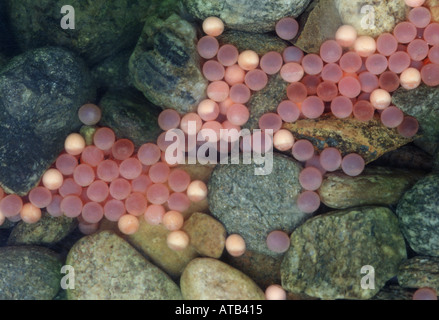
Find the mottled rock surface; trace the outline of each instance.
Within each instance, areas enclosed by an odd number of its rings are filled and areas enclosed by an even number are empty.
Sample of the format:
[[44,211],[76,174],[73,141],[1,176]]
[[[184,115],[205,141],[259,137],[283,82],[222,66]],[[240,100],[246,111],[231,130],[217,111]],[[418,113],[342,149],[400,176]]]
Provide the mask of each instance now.
[[61,271],[62,264],[55,253],[49,249],[33,246],[12,246],[0,248],[0,300],[52,300],[60,289]]
[[189,245],[186,249],[179,251],[171,250],[167,245],[166,239],[169,233],[169,231],[162,225],[154,226],[147,223],[144,219],[140,219],[140,228],[136,233],[127,237],[127,241],[151,260],[152,262],[163,270],[172,277],[178,278],[181,274],[188,263],[199,255],[193,246]]
[[159,127],[157,122],[158,116],[161,110],[157,107],[149,102],[143,95],[136,90],[131,89],[110,90],[103,96],[99,103],[102,113],[102,118],[99,124],[113,129],[118,139],[129,139],[138,147],[147,142],[156,142],[157,138],[162,131]]
[[413,116],[418,120],[423,136],[427,141],[436,142],[439,140],[439,87],[429,87],[423,84],[421,86],[413,90],[406,90],[403,88],[399,88],[392,96],[392,100],[393,104],[409,115]]
[[253,163],[251,165],[245,164],[241,161],[239,165],[218,165],[212,174],[208,187],[209,192],[208,197],[209,205],[212,215],[222,222],[229,234],[238,233],[243,237],[249,250],[270,255],[276,255],[266,247],[266,237],[272,230],[282,230],[288,233],[304,222],[309,216],[303,213],[297,208],[296,199],[302,190],[298,180],[298,176],[302,168],[300,164],[290,158],[274,153],[273,162],[273,169],[270,175],[255,175],[255,168],[262,167]]
[[288,16],[295,17],[299,16],[310,2],[310,0],[281,0],[277,1],[251,0],[183,0],[185,7],[190,14],[196,18],[202,20],[210,16],[216,16],[222,19],[227,27],[233,29],[258,33],[264,33],[274,30],[276,22],[282,18]]
[[197,35],[195,27],[185,20],[175,14],[164,20],[151,16],[146,23],[138,42],[129,62],[129,70],[135,87],[139,90],[153,103],[165,109],[172,108],[183,114],[196,110],[198,103],[204,99],[208,81],[203,77],[200,67],[200,58],[196,49]]
[[418,172],[405,170],[379,167],[372,167],[366,168],[360,176],[354,177],[349,176],[339,171],[326,174],[319,192],[322,202],[327,206],[334,209],[345,209],[359,206],[372,205],[380,205],[384,206],[397,204],[402,195],[407,191],[420,179],[425,175]]
[[187,265],[180,279],[180,284],[183,297],[186,300],[264,300],[264,292],[248,276],[236,269],[218,260],[210,258],[197,258]]
[[280,267],[283,259],[283,255],[279,255],[275,257],[247,250],[241,257],[233,257],[230,255],[225,255],[224,262],[246,274],[259,286],[264,290],[269,286],[273,284],[280,284],[281,282]]
[[396,212],[400,222],[401,230],[412,249],[419,254],[439,257],[439,200],[438,196],[439,190],[439,174],[431,174],[416,183],[412,189],[405,193],[398,204]]
[[[398,22],[405,21],[408,10],[404,0],[389,0],[385,1],[367,0],[334,0],[339,12],[341,18],[344,24],[348,24],[354,26],[360,35],[368,35],[374,37],[376,37],[385,32],[392,32]],[[374,9],[372,11],[366,7],[363,6],[369,6]]]
[[405,261],[399,268],[398,276],[398,281],[401,286],[405,288],[412,288],[416,289],[426,287],[432,288],[438,292],[439,292],[439,258],[424,256],[418,256]]
[[132,86],[131,79],[129,74],[128,63],[133,50],[134,49],[128,49],[111,56],[100,62],[91,69],[92,78],[97,87],[106,89],[111,88],[125,89]]
[[389,151],[395,150],[409,143],[414,140],[402,137],[395,129],[386,128],[377,117],[367,122],[362,122],[352,118],[342,119],[338,119],[331,115],[325,115],[317,119],[309,119],[299,120],[294,123],[285,123],[283,127],[290,130],[297,139],[305,139],[312,142],[317,151],[321,152],[328,147],[335,147],[344,155],[351,153],[358,153],[365,159],[366,163],[370,163]]
[[220,258],[224,250],[226,235],[226,231],[223,225],[218,221],[209,215],[195,211],[184,224],[183,229],[189,236],[191,244],[200,255],[217,259]]
[[258,121],[263,114],[270,112],[276,112],[278,106],[280,102],[287,99],[287,95],[286,90],[289,84],[281,78],[280,73],[270,77],[266,87],[258,92],[253,93],[249,101],[246,105],[250,111],[250,117],[247,123],[242,127],[250,130],[258,129],[259,125]]
[[82,60],[70,52],[59,48],[49,47],[29,51],[13,59],[0,71],[0,137],[9,137],[0,141],[0,184],[6,192],[24,195],[38,183],[42,174],[46,171],[63,149],[66,136],[72,132],[80,129],[80,122],[77,116],[77,111],[81,105],[94,99],[95,92],[93,88],[88,70]]
[[[91,65],[123,49],[133,46],[140,34],[150,5],[149,1],[133,0],[120,0],[114,1],[98,0],[92,1],[72,0],[67,3],[61,0],[31,0],[17,1],[9,0],[7,1],[13,32],[22,50],[27,50],[49,45],[63,46],[79,54]],[[60,13],[62,7],[67,4],[75,8],[75,29],[63,29],[60,25],[61,20],[66,14]]]
[[[389,209],[382,207],[363,207],[361,208],[333,212],[314,217],[295,230],[291,236],[291,246],[286,254],[281,267],[282,286],[287,290],[293,293],[304,293],[310,296],[326,299],[368,299],[372,297],[384,286],[386,282],[397,274],[398,266],[406,257],[406,250],[404,240],[398,226],[398,220]],[[361,280],[366,274],[361,273],[362,266],[372,266],[375,270],[375,289],[362,289]]]
[[63,216],[59,217],[53,217],[46,213],[45,213],[39,221],[33,224],[25,223],[21,221],[13,228],[8,240],[8,245],[50,245],[58,242],[67,236],[71,232],[72,232],[77,225],[77,220]]
[[127,242],[112,232],[104,231],[93,235],[84,237],[74,245],[68,255],[66,263],[72,266],[75,271],[75,288],[67,291],[68,300],[168,300],[181,299],[180,289],[163,271],[148,261]]
[[300,17],[299,22],[302,27],[302,29],[295,43],[296,46],[309,53],[319,53],[321,44],[326,40],[333,39],[338,28],[343,24],[335,4],[334,0],[315,0],[310,5],[302,16]]
[[282,53],[284,49],[289,45],[284,41],[275,35],[267,33],[262,34],[258,33],[245,32],[241,31],[233,30],[226,30],[223,34],[218,37],[217,38],[221,46],[222,45],[227,44],[231,44],[236,46],[240,52],[247,50],[252,50],[259,54],[258,55],[262,56],[268,52],[273,51],[277,52]]

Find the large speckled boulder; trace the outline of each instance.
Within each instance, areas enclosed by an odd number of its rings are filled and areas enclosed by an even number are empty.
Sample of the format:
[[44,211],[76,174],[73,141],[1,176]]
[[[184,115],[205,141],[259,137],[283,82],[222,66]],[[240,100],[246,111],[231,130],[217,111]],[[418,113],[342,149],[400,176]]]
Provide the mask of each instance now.
[[[376,37],[385,32],[392,32],[397,23],[406,20],[406,16],[408,9],[404,0],[389,0],[385,1],[367,0],[334,0],[344,24],[348,24],[354,26],[360,35],[369,35],[373,37]],[[368,19],[369,15],[368,14],[369,10],[361,9],[367,5],[373,8],[374,20],[374,24]]]
[[74,219],[63,216],[57,217],[53,217],[46,213],[45,213],[39,221],[33,224],[26,223],[21,221],[14,227],[8,239],[8,245],[49,245],[57,243],[64,238],[71,232],[72,232],[77,225],[77,219]]
[[344,209],[361,206],[370,205],[380,205],[384,206],[397,204],[402,195],[414,185],[417,181],[423,177],[423,174],[415,171],[377,167],[365,168],[361,175],[354,177],[349,176],[339,171],[326,174],[319,192],[322,202],[327,206],[334,209]]
[[162,131],[159,127],[157,122],[158,116],[161,110],[150,102],[139,92],[132,88],[114,89],[108,91],[102,98],[99,103],[102,113],[102,117],[99,125],[112,128],[119,139],[130,139],[138,147],[147,142],[156,142],[159,135]]
[[173,14],[165,20],[154,17],[149,18],[140,37],[136,47],[129,61],[129,68],[133,83],[151,102],[165,109],[172,108],[183,114],[196,110],[197,105],[206,97],[207,81],[203,76],[201,70],[200,58],[196,49],[197,37],[196,28],[191,24],[177,15]]
[[423,137],[428,142],[435,142],[436,144],[439,139],[439,87],[430,87],[423,84],[421,86],[413,90],[406,90],[403,88],[398,89],[392,96],[392,100],[393,104],[409,115],[413,116],[418,120]]
[[427,287],[432,288],[438,292],[439,292],[439,258],[434,257],[422,256],[418,256],[405,261],[399,268],[398,276],[398,281],[401,286],[405,288],[420,288]]
[[413,188],[406,192],[398,204],[396,212],[400,222],[401,230],[412,249],[419,254],[439,257],[439,198],[437,195],[439,191],[439,174],[431,174],[426,177],[415,184]]
[[182,0],[188,12],[193,16],[202,20],[210,16],[217,16],[222,19],[227,27],[238,30],[260,33],[268,32],[274,30],[276,22],[282,18],[288,16],[295,17],[299,16],[310,2],[310,0],[281,0],[275,1],[255,0]]
[[[398,226],[398,220],[388,208],[380,207],[364,207],[360,208],[333,212],[312,218],[294,231],[291,236],[291,245],[283,260],[281,268],[282,286],[293,293],[304,293],[311,296],[326,299],[368,299],[374,296],[385,284],[390,279],[396,275],[400,264],[406,257],[406,249],[403,237]],[[374,288],[363,289],[361,285],[362,278],[367,275],[361,273],[363,266],[372,266],[375,271],[375,281]]]
[[396,129],[389,129],[382,124],[378,116],[371,120],[366,122],[351,118],[343,119],[339,119],[332,115],[324,115],[317,119],[307,119],[299,120],[294,123],[285,123],[283,127],[290,130],[294,135],[296,139],[306,139],[312,142],[318,152],[322,151],[327,147],[335,147],[344,155],[351,153],[358,153],[365,159],[366,163],[370,163],[386,153],[390,151],[395,150],[413,141],[413,139],[403,138]]
[[134,234],[127,237],[127,241],[135,247],[139,251],[150,258],[152,262],[163,270],[173,278],[178,278],[181,274],[188,263],[199,255],[193,246],[189,245],[186,249],[180,251],[176,251],[169,248],[166,241],[169,231],[162,225],[153,226],[148,223],[143,219],[140,219],[140,226],[138,231]]
[[9,193],[16,193],[20,195],[25,195],[38,184],[41,176],[50,166],[63,149],[66,136],[74,131],[78,131],[81,124],[77,116],[77,112],[81,105],[94,99],[95,93],[88,70],[82,60],[70,52],[60,48],[49,47],[29,51],[11,60],[0,72],[0,137],[9,137],[0,140],[0,186]]
[[[19,45],[24,50],[50,45],[62,46],[70,49],[79,54],[91,65],[123,49],[131,47],[135,44],[144,24],[144,20],[148,13],[149,1],[135,0],[119,0],[115,1],[97,0],[92,1],[72,0],[67,2],[60,0],[28,0],[20,1],[8,0],[7,2],[13,31]],[[67,4],[75,8],[75,29],[63,29],[60,25],[61,19],[67,14],[61,14],[61,8]]]
[[240,271],[218,260],[210,258],[197,258],[187,265],[181,277],[180,282],[183,298],[186,300],[264,300],[264,292],[255,284],[253,280]]
[[67,296],[69,300],[168,300],[181,299],[180,289],[164,272],[147,260],[128,243],[117,235],[109,231],[104,231],[93,235],[84,237],[73,246],[68,255],[66,263],[75,269],[75,289],[67,289]]
[[218,165],[212,174],[208,187],[209,192],[208,196],[209,206],[212,214],[223,223],[229,234],[236,233],[241,235],[244,239],[248,249],[269,255],[277,255],[268,249],[265,239],[272,230],[282,230],[289,233],[306,220],[310,216],[301,212],[296,205],[296,200],[302,189],[298,180],[298,176],[302,168],[298,162],[282,155],[274,154],[273,161],[273,171],[267,175],[255,175],[255,169],[264,166],[255,164],[244,164],[242,160],[239,165],[232,164],[224,165]]
[[62,275],[61,270],[62,265],[56,254],[52,251],[44,248],[33,246],[10,246],[0,248],[0,300],[50,300],[55,297],[60,288],[60,283]]
[[320,53],[320,47],[323,42],[330,39],[334,39],[335,34],[338,28],[343,24],[335,4],[334,0],[314,0],[301,17],[298,22],[302,25],[302,29],[295,43],[296,46],[309,53]]

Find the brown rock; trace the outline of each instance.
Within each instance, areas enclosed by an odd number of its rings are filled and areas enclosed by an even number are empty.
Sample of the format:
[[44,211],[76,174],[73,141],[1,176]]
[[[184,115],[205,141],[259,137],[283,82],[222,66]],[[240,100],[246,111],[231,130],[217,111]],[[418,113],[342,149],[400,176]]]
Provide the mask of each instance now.
[[142,218],[140,219],[140,229],[134,234],[126,237],[129,243],[152,260],[152,262],[161,268],[171,276],[176,277],[180,276],[186,266],[190,261],[198,256],[198,254],[191,244],[185,250],[179,251],[171,250],[167,245],[166,239],[169,232],[163,225],[154,226],[149,224]]
[[[343,24],[337,9],[333,0],[319,0],[313,2],[299,20],[300,24],[304,26],[294,46],[296,46],[309,53],[319,53],[321,44],[325,41],[330,39],[334,39],[334,36],[338,28]],[[322,17],[326,17],[323,20]]]
[[428,287],[433,289],[439,292],[439,258],[435,257],[423,256],[418,256],[405,261],[405,262],[400,265],[398,275],[398,281],[401,286],[405,288],[411,288],[415,289],[419,288]]
[[305,139],[312,142],[317,151],[321,152],[324,148],[331,147],[337,148],[344,155],[351,153],[358,153],[365,159],[366,163],[370,163],[386,153],[407,144],[413,140],[402,137],[395,129],[386,128],[376,116],[372,121],[364,122],[359,121],[353,118],[343,119],[339,119],[331,115],[325,115],[317,119],[308,119],[300,120],[294,123],[285,123],[284,128],[289,129],[294,135],[296,140]]

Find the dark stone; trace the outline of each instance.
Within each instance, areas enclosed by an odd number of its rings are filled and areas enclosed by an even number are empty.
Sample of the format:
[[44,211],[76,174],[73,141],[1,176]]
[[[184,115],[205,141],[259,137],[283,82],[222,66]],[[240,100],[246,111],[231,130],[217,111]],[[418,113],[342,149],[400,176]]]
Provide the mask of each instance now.
[[[287,291],[298,294],[304,293],[310,296],[326,299],[370,299],[393,277],[397,274],[398,267],[402,261],[406,259],[406,251],[404,239],[399,229],[397,219],[390,209],[382,207],[364,207],[333,212],[312,218],[296,229],[291,236],[291,245],[285,256],[281,266],[282,285]],[[375,271],[375,287],[368,289],[362,289],[361,282],[364,276],[361,271],[364,266],[372,266]],[[365,273],[370,274],[370,269]]]
[[196,48],[197,36],[195,27],[185,20],[175,14],[164,20],[154,17],[149,18],[129,62],[129,70],[135,87],[143,93],[148,100],[165,109],[172,108],[183,114],[196,110],[197,105],[205,98],[208,81],[203,77],[200,67],[200,58]]
[[385,301],[394,300],[412,300],[413,296],[413,290],[408,290],[397,285],[388,285],[381,289],[375,296],[370,299],[373,300],[387,300]]
[[409,115],[413,116],[418,120],[423,138],[428,141],[437,143],[439,139],[439,87],[430,87],[423,84],[414,90],[407,90],[403,88],[399,88],[392,96],[392,100],[393,104]]
[[105,89],[112,88],[125,89],[132,86],[131,79],[129,75],[128,62],[132,52],[132,50],[126,50],[114,55],[109,57],[93,67],[91,70],[92,77],[94,82],[97,87]]
[[77,220],[63,216],[59,217],[53,217],[46,213],[45,213],[39,221],[33,224],[25,223],[21,221],[13,228],[8,240],[8,245],[38,245],[49,246],[60,241],[73,231],[77,225]]
[[405,261],[399,268],[398,276],[398,281],[401,286],[405,288],[411,288],[415,289],[427,287],[431,288],[439,292],[439,258],[424,256],[418,256],[411,259]]
[[100,126],[106,126],[112,128],[115,132],[117,138],[124,138],[132,140],[135,146],[139,147],[143,144],[149,142],[156,142],[157,138],[161,131],[157,123],[158,116],[161,110],[149,102],[141,93],[134,89],[125,89],[123,90],[111,90],[104,95],[99,104],[102,111],[102,118],[100,122]]
[[310,216],[303,213],[297,208],[296,200],[302,189],[298,180],[298,176],[302,168],[298,162],[282,155],[274,154],[272,172],[268,175],[255,175],[255,169],[263,166],[254,163],[250,164],[236,164],[218,165],[213,172],[208,185],[209,192],[208,197],[209,207],[212,215],[222,222],[229,234],[237,233],[243,237],[249,250],[272,256],[280,256],[269,250],[265,241],[268,234],[274,230],[281,230],[290,233]]
[[429,154],[423,150],[413,145],[407,145],[387,153],[372,163],[375,165],[382,166],[386,166],[396,168],[419,170],[428,172],[432,170],[433,166],[433,157]]
[[343,24],[337,9],[333,0],[315,0],[310,5],[305,12],[299,19],[300,25],[303,26],[297,39],[294,45],[309,53],[319,53],[321,44],[326,40],[333,39],[338,28]]
[[61,269],[62,265],[56,254],[48,249],[34,246],[14,246],[0,248],[0,300],[49,300],[53,299],[60,289]]
[[419,254],[439,257],[439,200],[438,196],[439,190],[439,174],[431,174],[416,183],[412,189],[405,193],[398,204],[396,212],[399,218],[401,230],[412,249]]
[[[13,32],[21,48],[27,50],[47,45],[53,45],[66,47],[79,54],[91,65],[121,50],[134,46],[141,32],[144,23],[143,19],[148,15],[149,1],[135,0],[119,0],[115,1],[97,0],[92,1],[72,0],[67,3],[61,0],[27,0],[21,1],[7,0]],[[61,7],[67,4],[71,5],[75,10],[75,29],[62,29],[60,25],[61,19],[66,14],[61,14]]]
[[6,192],[25,195],[38,184],[41,176],[50,166],[63,148],[65,138],[69,133],[79,130],[80,124],[77,114],[79,107],[85,103],[93,100],[95,94],[88,71],[83,61],[64,49],[49,47],[29,51],[22,55],[15,57],[0,73],[0,137],[9,137],[0,141],[0,184]]
[[259,33],[274,31],[276,22],[284,17],[295,17],[299,16],[310,2],[310,0],[280,0],[276,1],[254,0],[238,0],[234,1],[214,0],[183,0],[183,3],[190,14],[197,19],[203,20],[210,16],[216,16],[222,19],[228,28],[244,31]]
[[247,50],[252,50],[259,54],[258,55],[262,56],[268,52],[273,51],[279,52],[281,54],[288,45],[285,41],[272,34],[267,33],[263,34],[255,33],[233,30],[226,30],[223,34],[218,37],[217,38],[221,46],[222,45],[227,44],[231,44],[236,46],[240,52]]

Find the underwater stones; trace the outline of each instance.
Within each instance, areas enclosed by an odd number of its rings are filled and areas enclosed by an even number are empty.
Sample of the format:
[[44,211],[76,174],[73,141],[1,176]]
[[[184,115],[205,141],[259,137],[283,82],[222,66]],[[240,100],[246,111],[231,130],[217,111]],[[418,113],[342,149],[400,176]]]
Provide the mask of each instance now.
[[79,54],[91,65],[117,52],[134,45],[141,32],[144,23],[143,19],[148,15],[149,2],[137,0],[120,0],[108,2],[104,0],[91,1],[71,0],[68,4],[75,9],[75,30],[60,28],[60,22],[65,14],[61,14],[61,9],[66,3],[59,0],[35,0],[15,1],[7,1],[8,10],[13,32],[22,50],[27,50],[48,45],[63,46]]
[[398,275],[398,281],[401,286],[405,288],[419,288],[428,287],[433,289],[439,292],[439,258],[424,256],[418,256],[407,260],[400,265]]
[[296,46],[309,53],[320,53],[320,47],[323,42],[330,39],[333,39],[337,30],[342,24],[340,16],[333,0],[316,0],[318,1],[313,1],[299,20],[303,27],[301,32],[295,43]]
[[374,162],[373,163],[374,165],[385,166],[396,168],[410,169],[417,170],[422,170],[427,172],[431,171],[434,164],[434,160],[432,156],[423,150],[415,146],[411,145],[407,145],[400,148],[385,154]]
[[130,57],[132,53],[132,50],[125,50],[115,55],[111,56],[100,62],[91,69],[92,78],[97,87],[106,89],[111,88],[125,89],[132,86],[131,79],[129,75],[128,62]]
[[255,175],[255,168],[263,167],[254,163],[248,164],[236,164],[218,165],[213,172],[208,187],[209,192],[208,197],[209,207],[212,215],[222,222],[229,234],[237,233],[244,238],[247,249],[272,256],[279,255],[269,250],[266,244],[266,237],[272,230],[282,230],[289,233],[311,216],[300,211],[296,204],[296,200],[302,189],[297,178],[302,168],[298,162],[282,155],[274,154],[273,161],[273,169],[270,175]]
[[77,225],[77,220],[63,216],[57,217],[53,217],[46,213],[42,217],[38,222],[31,224],[20,222],[14,227],[8,239],[8,245],[51,245],[56,243],[63,239],[71,232],[72,232]]
[[[405,20],[408,9],[404,0],[377,1],[373,0],[334,0],[339,12],[343,24],[346,24],[354,26],[359,35],[366,35],[376,37],[385,32],[392,32],[397,23]],[[369,9],[373,7],[373,12]]]
[[352,153],[359,153],[363,158],[367,164],[377,159],[384,154],[407,144],[414,140],[401,136],[396,129],[390,129],[381,124],[378,116],[367,122],[360,121],[353,118],[339,119],[331,115],[324,115],[317,119],[309,119],[299,120],[294,123],[285,123],[283,127],[290,130],[297,139],[306,139],[312,142],[315,148],[320,152],[327,147],[335,147],[344,155]]
[[128,300],[138,299],[143,300],[168,300],[181,299],[180,289],[163,271],[148,261],[127,242],[115,234],[109,231],[104,231],[93,235],[84,237],[73,246],[68,255],[66,263],[72,266],[75,271],[75,288],[67,291],[68,300],[99,300],[103,299]]
[[158,116],[160,112],[160,109],[147,100],[143,95],[133,88],[125,89],[113,89],[108,91],[101,99],[99,105],[102,111],[102,117],[99,124],[113,129],[118,139],[129,139],[138,147],[147,142],[155,142],[161,131],[157,123]]
[[439,199],[437,195],[439,191],[439,174],[430,174],[418,182],[408,191],[402,197],[398,204],[396,212],[399,219],[402,233],[412,249],[418,254],[439,257]]
[[200,58],[196,49],[197,35],[194,25],[174,14],[165,20],[154,17],[149,18],[140,37],[136,47],[129,61],[130,74],[135,87],[139,90],[153,103],[165,109],[172,108],[182,114],[196,110],[197,105],[205,98],[208,81],[204,78],[200,69]]
[[[291,245],[284,258],[281,267],[282,286],[288,291],[294,293],[304,293],[310,296],[326,299],[368,299],[374,296],[384,286],[386,282],[397,274],[399,264],[406,258],[406,250],[403,236],[399,230],[397,217],[387,208],[381,207],[363,207],[359,208],[332,212],[312,218],[296,229],[291,236]],[[375,289],[362,289],[361,280],[366,275],[361,273],[363,266],[372,266],[375,271]]]
[[361,175],[354,177],[349,176],[341,172],[327,173],[319,190],[319,194],[322,201],[326,206],[336,209],[345,209],[359,206],[370,205],[380,205],[384,206],[397,204],[402,195],[414,185],[417,181],[423,177],[422,173],[405,170],[380,167],[373,167],[365,169]]
[[56,254],[52,251],[45,248],[33,246],[11,246],[0,248],[0,300],[50,300],[55,297],[60,288],[60,281],[62,276],[61,269],[62,265]]
[[274,31],[276,22],[286,16],[295,17],[299,16],[310,2],[310,0],[282,0],[273,2],[271,1],[257,0],[253,1],[245,0],[234,1],[212,0],[205,1],[203,0],[184,0],[183,3],[190,14],[196,18],[202,20],[210,16],[216,16],[223,20],[227,28],[258,33]]
[[0,140],[0,184],[6,192],[25,195],[38,184],[41,176],[54,161],[56,157],[63,149],[65,137],[72,132],[79,130],[81,124],[77,116],[78,108],[85,103],[93,100],[95,93],[88,70],[82,60],[70,52],[60,48],[48,47],[29,51],[11,60],[0,72],[0,136],[9,138]]
[[210,258],[197,258],[190,262],[184,271],[181,277],[180,282],[183,298],[186,300],[264,300],[264,292],[246,275],[240,271],[218,260]]
[[439,139],[439,87],[430,87],[423,84],[414,90],[406,90],[403,88],[398,89],[392,96],[392,100],[393,104],[409,115],[414,117],[418,120],[423,137],[426,141],[433,142],[437,142]]

